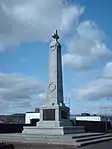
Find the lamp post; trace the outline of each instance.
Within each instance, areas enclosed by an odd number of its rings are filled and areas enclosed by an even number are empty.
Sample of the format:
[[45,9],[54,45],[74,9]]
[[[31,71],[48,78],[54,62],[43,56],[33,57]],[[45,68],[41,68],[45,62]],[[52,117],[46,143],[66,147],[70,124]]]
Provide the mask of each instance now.
[[[106,117],[107,117],[107,107],[105,102],[105,105],[101,106],[101,104],[100,104],[100,115],[102,116],[102,114],[104,115],[105,119],[104,119],[104,124],[105,124],[105,131],[107,132],[108,129],[108,125],[107,125],[107,118]],[[106,102],[108,100],[108,98],[106,98]],[[102,113],[102,110],[105,111]],[[104,114],[103,113],[104,113]]]
[[70,96],[69,99],[69,107],[71,110],[71,105]]
[[[107,108],[105,103],[105,127],[106,133],[108,129],[107,124],[107,118],[106,120],[107,112]],[[108,100],[108,98],[105,99]]]

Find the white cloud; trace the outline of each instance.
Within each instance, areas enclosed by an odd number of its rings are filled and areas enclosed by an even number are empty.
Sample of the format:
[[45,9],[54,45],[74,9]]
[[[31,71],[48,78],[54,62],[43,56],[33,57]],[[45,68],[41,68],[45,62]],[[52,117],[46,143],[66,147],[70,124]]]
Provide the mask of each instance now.
[[102,76],[101,77],[96,79],[92,81],[88,84],[84,86],[77,89],[72,90],[71,94],[72,98],[79,99],[86,99],[95,100],[104,98],[108,98],[112,97],[112,62],[108,62],[104,68],[102,72]]
[[103,71],[103,76],[106,78],[112,78],[112,62],[108,62],[105,67]]
[[42,103],[45,97],[44,96],[44,86],[34,77],[27,76],[20,74],[7,74],[1,73],[0,76],[0,103],[1,101],[0,108],[0,113],[20,112],[24,112],[28,110],[36,108],[36,106],[39,107]]
[[51,39],[51,35],[53,31],[57,28],[60,30],[61,34],[66,33],[71,30],[72,25],[76,22],[77,22],[79,16],[83,13],[84,9],[83,7],[76,5],[71,5],[67,3],[63,3],[63,1],[61,0],[40,0],[42,1],[34,0],[26,0],[28,1],[22,0],[9,0],[11,1],[5,0],[0,0],[0,21],[1,19],[0,28],[0,50],[3,51],[5,47],[6,48],[10,48],[18,44],[22,41],[36,41],[40,40],[45,41]]
[[90,21],[83,21],[77,26],[76,31],[74,36],[68,43],[68,52],[63,56],[63,60],[64,64],[70,67],[79,68],[83,68],[91,66],[92,62],[96,61],[102,58],[104,58],[110,55],[111,53],[107,46],[106,45],[104,41],[105,41],[105,36],[103,32],[103,31],[100,30],[94,22]]

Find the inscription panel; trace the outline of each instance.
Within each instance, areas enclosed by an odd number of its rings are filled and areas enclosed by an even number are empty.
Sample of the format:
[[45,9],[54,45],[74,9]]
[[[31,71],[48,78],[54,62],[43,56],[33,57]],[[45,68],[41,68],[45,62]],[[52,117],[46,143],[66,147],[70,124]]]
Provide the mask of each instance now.
[[43,112],[43,120],[46,121],[54,121],[55,119],[55,109],[44,109]]
[[66,111],[61,111],[61,119],[67,119],[67,117],[68,115]]

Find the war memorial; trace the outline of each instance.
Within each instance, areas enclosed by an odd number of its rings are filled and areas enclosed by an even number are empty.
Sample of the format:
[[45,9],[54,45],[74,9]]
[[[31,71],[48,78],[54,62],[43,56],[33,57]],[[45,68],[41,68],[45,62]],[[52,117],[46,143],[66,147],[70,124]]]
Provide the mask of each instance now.
[[[53,40],[51,43],[49,47],[49,68],[48,73],[49,78],[48,79],[48,83],[46,89],[46,97],[45,104],[41,107],[40,108],[40,121],[36,123],[36,126],[24,126],[23,129],[22,133],[18,133],[0,134],[0,141],[7,142],[11,142],[15,144],[15,146],[18,146],[14,143],[17,143],[20,148],[24,148],[25,145],[27,149],[29,144],[32,144],[30,149],[39,147],[40,149],[43,145],[43,148],[46,148],[46,145],[50,146],[47,148],[68,148],[64,146],[68,146],[69,149],[75,146],[77,149],[77,146],[82,146],[95,143],[112,140],[112,134],[98,133],[90,133],[85,132],[85,130],[83,126],[78,126],[74,124],[70,121],[70,111],[69,107],[66,106],[64,102],[63,91],[63,87],[62,66],[61,45],[59,42],[59,37],[57,29],[56,31],[52,36]],[[58,146],[52,146],[54,145],[60,145]]]
[[84,132],[84,127],[82,126],[72,126],[72,124],[70,120],[70,109],[64,104],[63,89],[62,67],[61,45],[58,40],[59,40],[59,37],[57,29],[56,31],[52,36],[53,40],[50,45],[49,52],[49,69],[48,74],[49,72],[49,78],[46,93],[46,103],[40,109],[40,120],[35,127],[24,127],[23,133],[26,134],[36,134],[53,135],[57,135],[72,134],[78,132]]

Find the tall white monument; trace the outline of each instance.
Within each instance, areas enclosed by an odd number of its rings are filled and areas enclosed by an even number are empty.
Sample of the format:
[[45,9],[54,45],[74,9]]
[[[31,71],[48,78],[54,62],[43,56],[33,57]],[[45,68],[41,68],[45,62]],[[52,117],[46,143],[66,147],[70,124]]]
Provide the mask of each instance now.
[[49,52],[49,78],[47,87],[46,92],[46,101],[45,105],[40,108],[40,120],[35,127],[24,127],[23,133],[30,134],[35,134],[54,135],[62,135],[70,133],[81,132],[85,131],[84,130],[83,127],[82,127],[72,126],[72,124],[69,118],[70,118],[69,107],[65,106],[63,96],[63,87],[62,70],[61,49],[61,45],[58,40],[59,40],[59,37],[57,29],[56,31],[52,36],[53,40],[50,45]]

